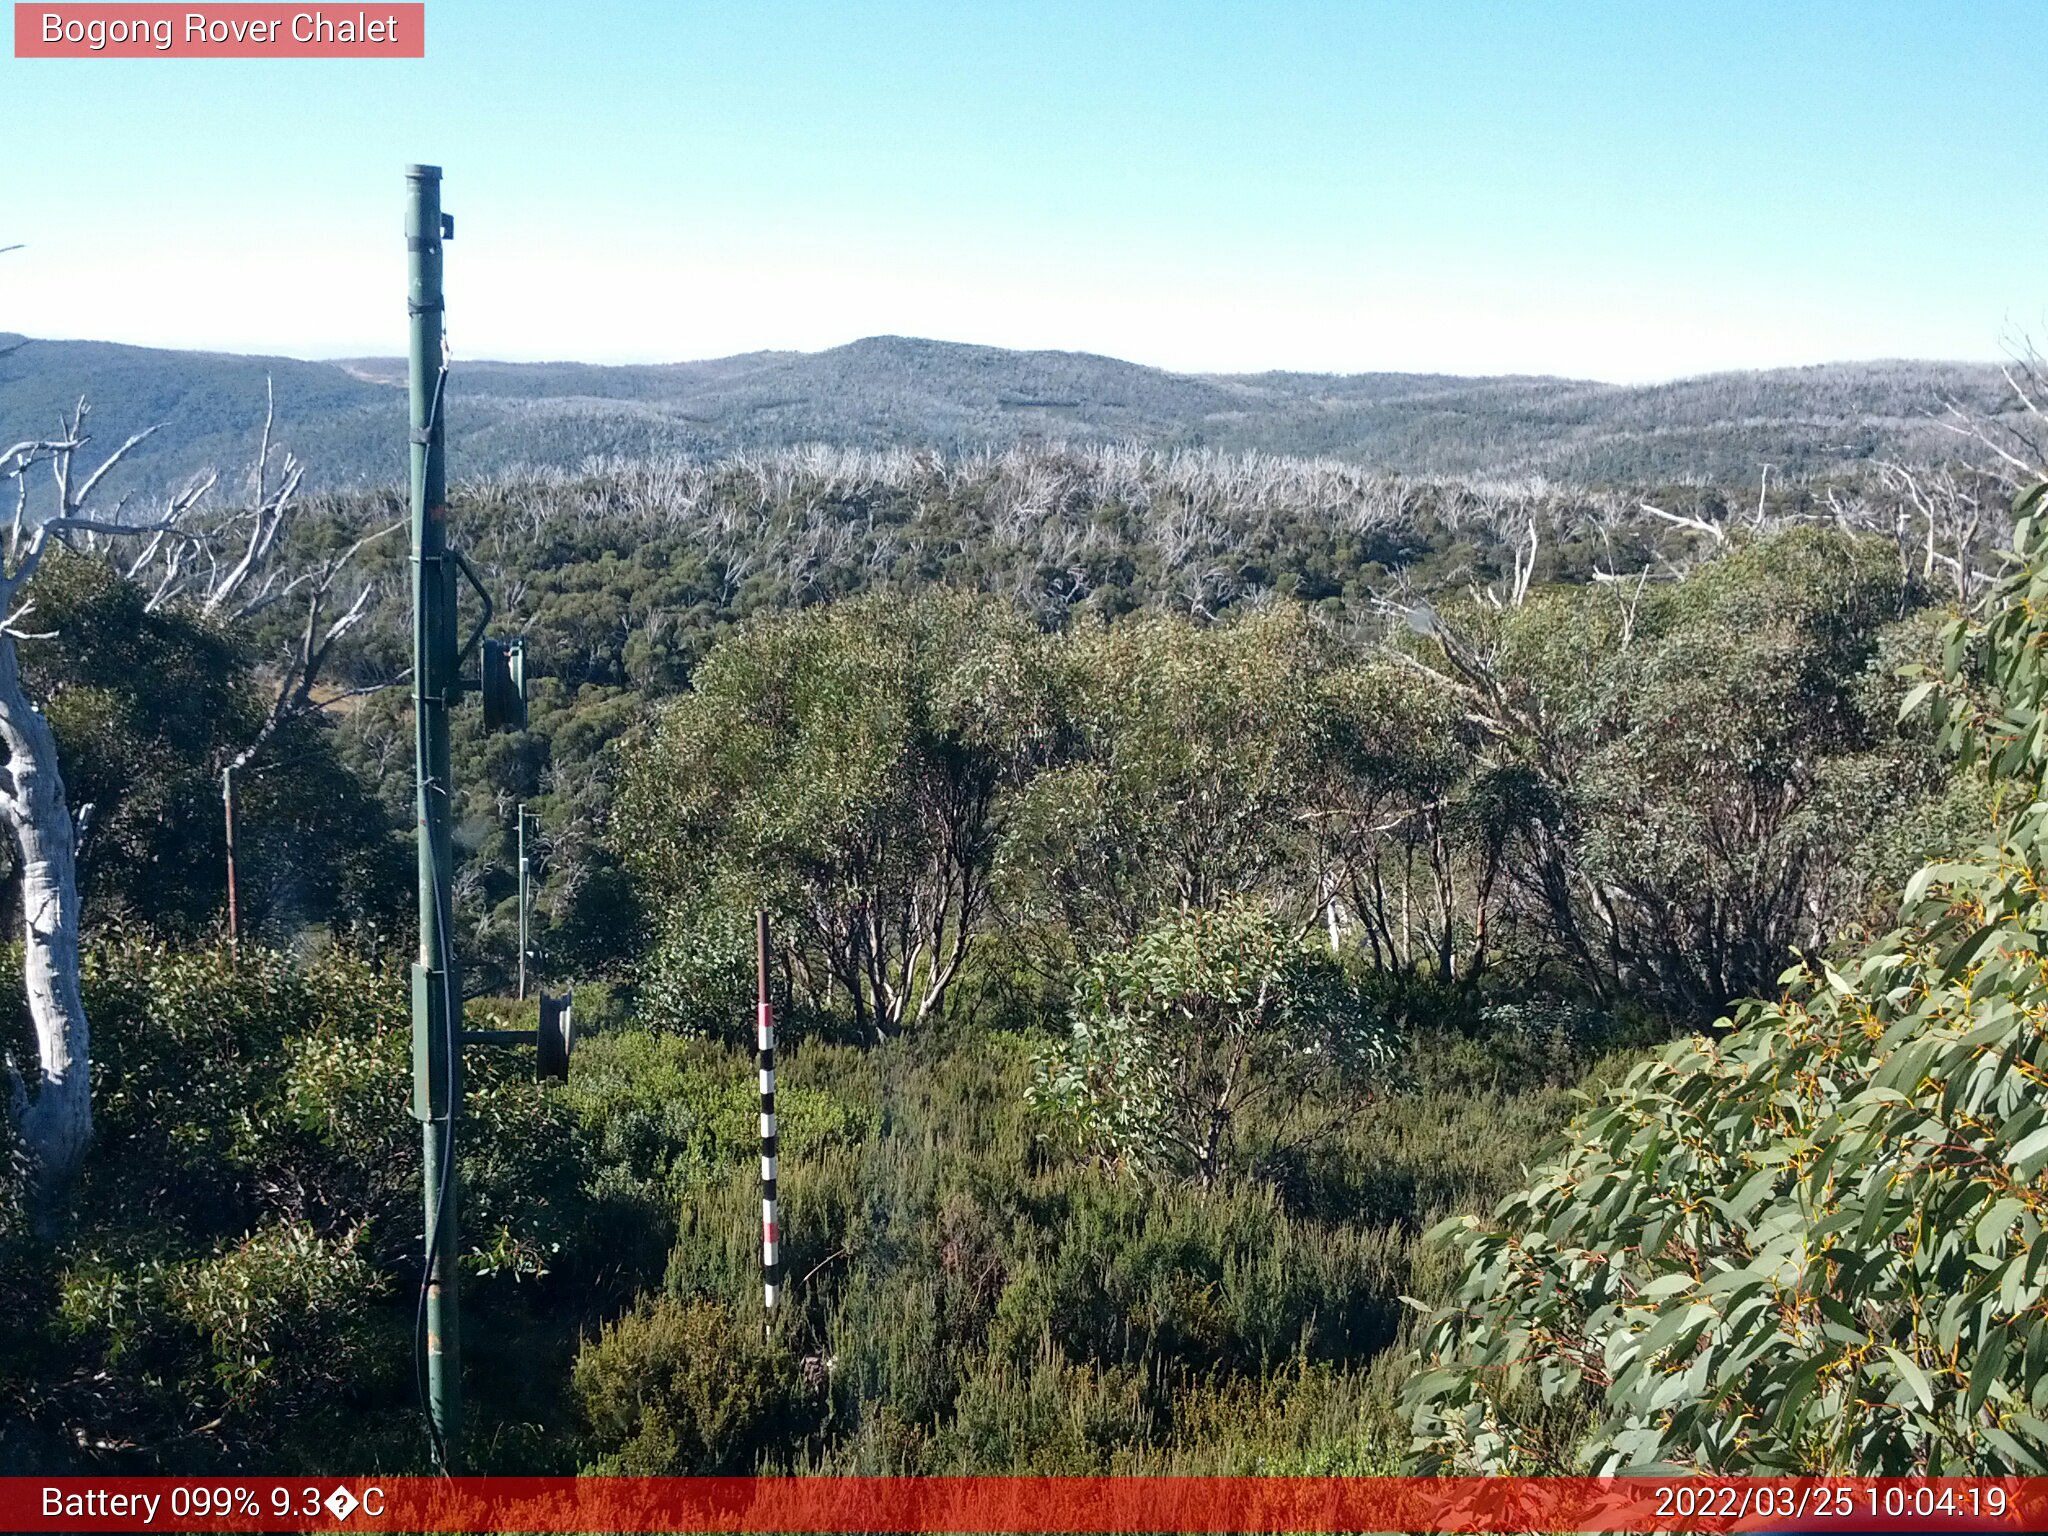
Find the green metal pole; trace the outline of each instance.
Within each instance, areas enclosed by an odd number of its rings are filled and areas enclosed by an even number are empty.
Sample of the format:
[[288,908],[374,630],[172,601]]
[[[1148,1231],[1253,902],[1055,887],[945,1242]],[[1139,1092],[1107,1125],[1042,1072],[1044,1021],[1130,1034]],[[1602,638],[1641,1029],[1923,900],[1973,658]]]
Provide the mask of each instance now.
[[518,939],[519,947],[517,997],[523,1001],[526,994],[529,947],[528,916],[529,894],[528,890],[529,867],[526,843],[527,810],[522,803],[518,810],[518,889],[519,911]]
[[414,702],[416,733],[420,948],[413,974],[414,1115],[422,1124],[425,1213],[429,1244],[423,1306],[428,1404],[443,1470],[455,1471],[461,1423],[457,1276],[459,1188],[454,1135],[461,1100],[460,991],[448,918],[451,911],[449,714],[459,690],[455,610],[455,568],[446,548],[442,238],[439,167],[411,166],[406,170],[410,337],[410,475],[414,616]]

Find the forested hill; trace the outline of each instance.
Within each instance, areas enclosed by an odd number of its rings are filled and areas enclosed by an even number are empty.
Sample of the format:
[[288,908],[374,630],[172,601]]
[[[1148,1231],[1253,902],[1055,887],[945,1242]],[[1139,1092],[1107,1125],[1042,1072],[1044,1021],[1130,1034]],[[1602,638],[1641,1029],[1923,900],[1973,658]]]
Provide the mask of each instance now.
[[[874,337],[818,353],[766,352],[655,367],[460,362],[451,379],[452,464],[458,473],[490,472],[518,465],[574,467],[592,456],[728,453],[804,443],[973,449],[1041,440],[1136,443],[1335,456],[1406,474],[1540,475],[1563,481],[1752,480],[1764,463],[1784,474],[1814,473],[1875,458],[1949,456],[1957,441],[1934,423],[1950,402],[1987,415],[2005,407],[2008,393],[1995,365],[1883,361],[1707,376],[1647,387],[1550,378],[1371,374],[1184,375],[1084,353],[1017,351],[897,337]],[[389,484],[403,477],[403,364],[391,358],[324,362],[31,339],[0,359],[0,417],[29,432],[87,395],[102,443],[157,422],[165,427],[128,489],[150,491],[201,468],[242,463],[262,416],[266,376],[274,382],[282,437],[308,463],[314,485]],[[24,339],[0,333],[0,350]]]

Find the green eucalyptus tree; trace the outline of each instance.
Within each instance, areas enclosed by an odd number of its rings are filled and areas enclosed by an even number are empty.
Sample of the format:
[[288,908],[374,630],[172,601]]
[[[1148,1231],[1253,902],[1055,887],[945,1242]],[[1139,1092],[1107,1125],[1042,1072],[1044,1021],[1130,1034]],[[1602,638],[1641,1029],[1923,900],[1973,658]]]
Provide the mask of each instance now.
[[744,963],[743,936],[755,905],[775,911],[790,983],[808,1009],[843,1011],[863,1034],[885,1036],[937,1012],[960,975],[989,904],[1001,801],[1050,747],[1051,722],[1038,638],[1000,604],[930,591],[913,597],[886,595],[760,618],[730,634],[697,673],[694,690],[667,705],[629,766],[616,822],[629,863],[666,913],[668,938],[654,959],[655,971],[712,979]]
[[1672,583],[1549,589],[1508,612],[1446,613],[1434,622],[1437,682],[1484,735],[1480,764],[1493,783],[1474,799],[1503,813],[1504,897],[1518,935],[1538,959],[1562,960],[1605,1003],[1633,998],[1676,1019],[1703,1023],[1736,998],[1769,987],[1794,950],[1823,946],[1912,870],[1915,839],[1885,833],[1915,823],[1931,836],[1941,825],[1946,773],[1924,741],[1895,727],[1896,688],[1868,685],[1893,630],[1919,603],[1890,544],[1832,530],[1796,529],[1738,544]]
[[1271,899],[1303,930],[1320,914],[1316,802],[1329,751],[1330,716],[1318,682],[1338,651],[1326,628],[1303,608],[1288,603],[1205,627],[1163,616],[1132,616],[1114,625],[1080,627],[1061,636],[1056,651],[1063,725],[1060,756],[1028,783],[1006,824],[998,890],[1013,930],[1059,974],[1096,949],[1130,942],[1168,909],[1203,909],[1240,895]]
[[[1037,1056],[1031,1100],[1056,1134],[1112,1167],[1195,1179],[1208,1186],[1261,1151],[1268,1155],[1326,1130],[1392,1060],[1392,1039],[1339,966],[1282,926],[1262,904],[1239,897],[1211,910],[1170,913],[1130,945],[1096,957],[1075,984],[1067,1036]],[[1271,1132],[1263,1149],[1243,1145],[1243,1126],[1256,1108]]]
[[1839,967],[1814,960],[1786,973],[1783,997],[1741,1007],[1726,1038],[1690,1038],[1643,1065],[1581,1115],[1562,1150],[1492,1216],[1445,1224],[1463,1259],[1456,1295],[1432,1316],[1410,1398],[1423,1463],[1504,1470],[1562,1465],[1610,1472],[1668,1465],[1723,1471],[1893,1474],[2048,1472],[2048,1111],[2039,1088],[2048,1070],[2048,803],[2041,794],[2048,757],[2042,612],[2048,611],[2048,545],[2039,490],[2023,500],[2013,545],[2017,561],[1979,624],[1958,620],[1945,631],[1946,671],[1906,696],[1908,710],[1932,698],[1948,745],[1988,765],[2000,810],[1992,843],[1960,859],[1926,865],[1907,883],[1900,926]]

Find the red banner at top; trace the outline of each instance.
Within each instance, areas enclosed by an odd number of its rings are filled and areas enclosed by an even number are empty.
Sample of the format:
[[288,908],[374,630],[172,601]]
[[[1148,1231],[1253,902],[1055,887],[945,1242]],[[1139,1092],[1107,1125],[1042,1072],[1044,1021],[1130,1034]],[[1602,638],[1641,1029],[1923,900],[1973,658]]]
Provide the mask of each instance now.
[[14,7],[14,50],[16,58],[424,58],[424,3],[375,3],[357,7],[253,3],[205,4],[36,3],[18,0]]

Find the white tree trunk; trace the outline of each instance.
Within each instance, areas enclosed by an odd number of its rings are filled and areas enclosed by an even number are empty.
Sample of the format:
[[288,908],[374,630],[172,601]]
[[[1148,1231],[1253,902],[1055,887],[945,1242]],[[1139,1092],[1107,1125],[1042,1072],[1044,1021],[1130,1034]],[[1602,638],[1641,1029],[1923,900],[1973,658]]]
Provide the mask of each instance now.
[[38,1050],[39,1080],[34,1096],[10,1061],[10,1106],[15,1128],[32,1162],[38,1193],[46,1199],[56,1195],[78,1169],[91,1134],[89,1032],[79,986],[79,906],[75,875],[73,830],[52,731],[21,686],[13,637],[0,631],[0,740],[9,755],[0,775],[0,813],[16,845],[21,871],[25,995]]
[[[21,869],[25,997],[39,1056],[34,1093],[11,1056],[5,1060],[11,1123],[31,1164],[38,1224],[47,1226],[57,1213],[59,1198],[83,1160],[92,1132],[88,1025],[80,994],[79,919],[74,830],[50,725],[25,694],[19,673],[14,628],[33,606],[19,600],[54,537],[84,536],[92,549],[102,540],[146,536],[152,541],[126,574],[132,579],[159,556],[170,566],[149,603],[153,608],[175,593],[190,545],[206,543],[181,527],[214,482],[210,476],[175,496],[154,523],[106,521],[83,514],[95,488],[131,449],[158,430],[154,426],[132,435],[83,480],[74,479],[74,455],[85,442],[86,403],[81,399],[58,438],[29,440],[0,451],[0,479],[17,481],[14,516],[0,558],[0,748],[0,818],[15,843]],[[257,501],[247,550],[225,584],[216,584],[205,607],[211,613],[235,594],[271,553],[303,472],[288,454],[283,484],[268,486],[269,425],[267,421],[256,474]],[[288,705],[309,702],[313,678],[333,641],[362,617],[370,589],[317,640],[321,601],[354,553],[380,534],[367,537],[323,570],[313,589],[302,663],[279,697]],[[50,462],[58,484],[56,514],[25,530],[25,475],[30,466]]]

